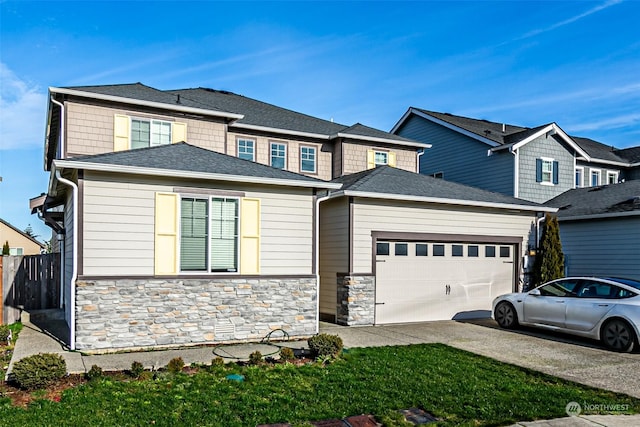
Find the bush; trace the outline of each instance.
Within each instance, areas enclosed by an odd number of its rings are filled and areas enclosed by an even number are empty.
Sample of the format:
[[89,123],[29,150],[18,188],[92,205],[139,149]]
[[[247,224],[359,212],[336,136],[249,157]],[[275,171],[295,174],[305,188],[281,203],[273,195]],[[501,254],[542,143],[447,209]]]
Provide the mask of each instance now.
[[0,325],[0,344],[4,344],[8,342],[9,337],[11,334],[11,330],[9,326],[7,325]]
[[180,357],[177,357],[170,360],[167,366],[167,369],[169,372],[174,374],[182,372],[183,367],[184,368],[185,364],[184,360]]
[[316,358],[333,357],[337,357],[340,353],[342,351],[343,345],[342,339],[338,335],[322,334],[318,334],[308,339],[308,344],[310,349]]
[[261,363],[262,363],[263,357],[263,356],[260,351],[257,351],[257,350],[250,354],[249,359],[249,363],[253,365],[257,365]]
[[41,353],[40,354],[29,356],[20,360],[14,364],[12,373],[14,381],[21,388],[29,390],[44,388],[65,376],[67,372],[65,360],[59,354]]
[[225,365],[224,358],[218,356],[214,358],[213,358],[211,362],[211,366],[213,367],[218,366],[223,366]]
[[295,355],[293,350],[291,348],[287,347],[282,347],[280,350],[279,355],[281,360],[286,361],[290,361],[295,359]]
[[102,378],[103,376],[103,369],[96,365],[92,365],[92,366],[89,371],[85,374],[86,379],[90,381],[96,380]]
[[144,371],[144,367],[142,363],[138,361],[134,361],[133,363],[132,361],[131,367],[129,371],[129,375],[134,378],[138,378],[141,376]]

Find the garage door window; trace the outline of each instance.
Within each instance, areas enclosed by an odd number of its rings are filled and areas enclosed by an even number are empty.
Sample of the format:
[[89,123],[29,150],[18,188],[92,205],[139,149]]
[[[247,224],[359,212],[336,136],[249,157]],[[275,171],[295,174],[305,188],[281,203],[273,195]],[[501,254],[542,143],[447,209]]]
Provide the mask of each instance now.
[[384,242],[382,243],[377,243],[376,248],[376,254],[379,255],[384,255],[388,256],[390,253],[389,243]]
[[428,256],[428,245],[426,244],[417,243],[416,246],[415,256]]
[[479,251],[479,247],[476,245],[469,245],[468,248],[467,253],[468,257],[478,257]]
[[485,249],[485,257],[494,257],[496,256],[495,247],[496,246],[486,246]]
[[434,244],[433,247],[433,256],[444,256],[445,254],[445,246],[442,244]]
[[407,256],[408,254],[408,244],[406,243],[396,243],[395,246],[395,255],[398,256]]
[[452,245],[452,256],[455,257],[462,257],[463,255],[463,245],[459,245],[456,244]]
[[510,257],[510,247],[506,246],[501,246],[500,249],[500,257],[502,258],[506,258]]

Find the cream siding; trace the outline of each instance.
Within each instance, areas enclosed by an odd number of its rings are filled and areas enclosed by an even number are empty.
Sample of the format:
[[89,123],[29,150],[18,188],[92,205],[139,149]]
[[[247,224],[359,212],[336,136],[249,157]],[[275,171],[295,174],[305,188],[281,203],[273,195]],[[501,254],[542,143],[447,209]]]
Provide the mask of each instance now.
[[353,221],[353,252],[354,264],[353,269],[355,273],[372,273],[372,231],[452,234],[506,236],[522,237],[524,252],[535,222],[535,212],[520,214],[478,208],[437,205],[427,205],[423,203],[400,202],[357,198],[355,199]]
[[89,172],[85,174],[84,195],[84,275],[90,276],[131,275],[152,276],[154,272],[154,209],[156,192],[173,192],[175,187],[192,187],[244,192],[244,197],[261,199],[260,261],[261,275],[289,275],[312,274],[312,253],[313,237],[312,233],[313,201],[310,189],[287,189],[262,186],[245,186],[240,185],[215,186],[185,181],[179,183],[148,179],[133,180],[122,176]]
[[397,168],[413,172],[417,172],[417,148],[405,147],[389,145],[379,144],[356,143],[351,141],[345,141],[342,145],[343,158],[342,171],[341,175],[346,175],[363,171],[368,169],[368,150],[386,151],[395,153],[396,157],[396,166]]
[[23,249],[23,255],[35,255],[40,254],[42,247],[30,239],[26,237],[12,228],[0,222],[0,245],[4,245],[8,241],[10,248],[19,248]]
[[76,208],[73,204],[73,192],[70,190],[67,192],[64,207],[64,215],[63,220],[65,232],[64,241],[64,248],[61,249],[64,265],[63,287],[62,292],[63,301],[65,313],[65,319],[68,325],[71,325],[71,310],[75,309],[71,305],[72,282],[71,281],[73,273],[73,255],[76,248],[73,247],[74,230],[73,215],[73,210]]
[[320,203],[320,261],[319,265],[320,281],[320,313],[334,315],[336,314],[337,297],[336,273],[347,273],[349,255],[348,251],[349,221],[349,207],[347,198],[331,200]]

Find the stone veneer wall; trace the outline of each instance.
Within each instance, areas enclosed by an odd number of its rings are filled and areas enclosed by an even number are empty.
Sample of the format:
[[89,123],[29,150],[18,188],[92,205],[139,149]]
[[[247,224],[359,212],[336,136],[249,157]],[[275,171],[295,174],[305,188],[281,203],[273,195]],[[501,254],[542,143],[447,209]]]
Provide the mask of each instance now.
[[206,279],[120,279],[78,280],[76,295],[76,348],[80,350],[98,350],[245,341],[258,341],[271,331],[281,328],[292,337],[310,336],[316,333],[317,311],[316,305],[317,291],[315,276],[298,278]]
[[338,324],[350,326],[361,325],[374,325],[375,316],[375,276],[360,276],[338,275],[337,280],[337,289],[338,307],[336,320]]

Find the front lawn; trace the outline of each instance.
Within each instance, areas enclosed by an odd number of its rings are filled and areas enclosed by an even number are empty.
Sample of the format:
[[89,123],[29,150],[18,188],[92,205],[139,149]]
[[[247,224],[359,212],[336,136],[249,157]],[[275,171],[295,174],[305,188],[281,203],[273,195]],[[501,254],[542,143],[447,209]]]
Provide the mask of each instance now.
[[[441,425],[505,425],[521,420],[544,419],[566,416],[565,407],[571,401],[588,404],[629,406],[627,413],[640,413],[640,400],[626,396],[591,388],[498,362],[439,344],[350,349],[342,359],[323,367],[318,364],[297,366],[286,364],[267,366],[239,366],[235,364],[201,370],[194,374],[162,374],[156,379],[124,381],[107,377],[66,391],[59,402],[43,399],[34,401],[27,409],[12,406],[8,398],[0,401],[0,422],[6,425],[74,425],[122,426],[126,425],[189,426],[253,426],[267,423],[312,421],[363,414],[374,414],[378,420],[391,418],[396,410],[419,407],[442,419]],[[228,374],[242,374],[246,379],[242,382],[226,380]]]

